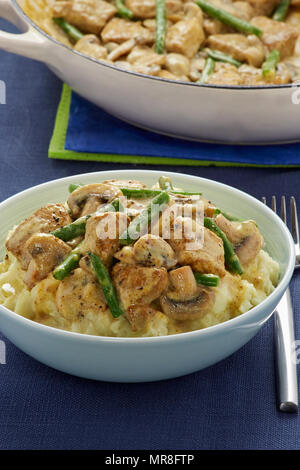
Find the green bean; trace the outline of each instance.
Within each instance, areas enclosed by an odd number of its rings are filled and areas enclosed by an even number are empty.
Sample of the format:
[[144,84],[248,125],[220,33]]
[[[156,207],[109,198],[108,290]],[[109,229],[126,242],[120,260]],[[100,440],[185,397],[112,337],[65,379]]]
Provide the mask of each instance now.
[[281,0],[281,1],[273,14],[273,16],[272,18],[277,21],[284,21],[285,18],[290,5],[290,0]]
[[198,83],[206,83],[209,77],[213,72],[215,67],[215,61],[210,57],[208,57],[205,62],[205,64],[200,80],[199,79]]
[[270,52],[270,53],[262,65],[262,73],[263,77],[269,79],[269,80],[274,78],[276,71],[276,66],[280,59],[280,52],[275,49]]
[[[124,212],[124,207],[121,202],[119,198],[115,198],[108,206],[104,206],[107,207],[111,206],[114,211],[117,212]],[[110,210],[100,210],[100,212],[107,212]],[[104,207],[103,209],[105,209]]]
[[78,183],[80,184],[72,183],[71,183],[68,188],[69,192],[70,193],[74,192],[77,189],[85,185]]
[[204,226],[213,232],[222,239],[224,248],[225,262],[226,267],[233,273],[242,274],[243,270],[238,257],[235,253],[232,245],[229,241],[227,237],[211,218],[204,217]]
[[162,191],[156,196],[146,208],[142,210],[138,216],[131,222],[126,230],[120,237],[119,241],[121,245],[128,245],[132,243],[140,236],[141,236],[141,232],[147,228],[152,219],[154,219],[164,208],[169,201],[170,198],[168,192]]
[[[146,198],[154,197],[156,196],[162,192],[162,190],[142,189],[120,188],[124,196],[131,198],[137,198],[135,199]],[[203,194],[200,192],[196,192],[176,191],[173,190],[168,192],[171,194],[177,195],[194,196],[199,196]]]
[[95,254],[89,253],[93,268],[97,276],[98,280],[103,292],[110,310],[112,316],[116,318],[124,314],[124,313],[119,303],[117,295],[114,286],[107,269],[100,258]]
[[202,285],[214,287],[218,286],[219,282],[219,276],[217,275],[212,274],[208,274],[194,273],[194,276],[198,284],[202,284]]
[[203,12],[229,26],[241,32],[248,34],[253,34],[257,36],[262,36],[262,31],[250,23],[244,20],[242,20],[232,15],[226,11],[216,7],[209,2],[205,0],[196,0],[196,4],[203,10]]
[[121,188],[120,188],[124,196],[131,198],[135,198],[138,199],[154,197],[161,193],[161,190],[143,189],[142,189]]
[[217,208],[214,212],[214,216],[217,216],[218,214],[222,214],[227,220],[232,221],[241,222],[245,220],[246,219],[241,219],[234,216],[224,211]]
[[172,182],[170,178],[165,176],[161,176],[159,179],[159,185],[161,189],[161,190],[165,190],[170,191],[174,190]]
[[156,0],[156,31],[155,48],[155,52],[159,54],[163,54],[164,52],[165,37],[166,29],[166,15],[165,0]]
[[86,223],[88,219],[92,215],[88,215],[79,218],[75,221],[70,224],[61,227],[52,232],[51,233],[51,234],[64,241],[68,241],[73,239],[79,236],[84,235],[86,226]]
[[80,243],[75,249],[71,251],[71,252],[61,264],[57,266],[53,273],[53,277],[58,280],[62,280],[69,275],[71,271],[78,267],[80,259],[82,255],[81,253],[82,243]]
[[119,198],[116,198],[111,202],[100,208],[93,214],[91,215],[98,214],[99,214],[107,212],[124,212],[124,208]]
[[68,35],[73,42],[77,42],[78,41],[84,36],[77,28],[70,24],[62,18],[52,18],[55,23]]
[[199,196],[203,194],[200,192],[196,192],[180,191],[176,191],[172,190],[174,191],[170,191],[170,194],[176,195],[179,194],[177,195],[193,196]]
[[93,215],[108,212],[124,212],[124,208],[119,199],[117,198],[110,203],[100,208],[96,212],[79,218],[70,224],[61,227],[50,233],[64,241],[68,241],[85,234],[86,224],[87,220]]
[[240,67],[242,64],[243,63],[226,54],[216,50],[206,49],[206,51],[209,57],[211,57],[213,60],[223,62],[228,63],[237,67]]
[[120,16],[124,18],[131,19],[134,17],[133,12],[128,8],[124,5],[123,0],[116,0],[115,3],[116,8],[119,15]]

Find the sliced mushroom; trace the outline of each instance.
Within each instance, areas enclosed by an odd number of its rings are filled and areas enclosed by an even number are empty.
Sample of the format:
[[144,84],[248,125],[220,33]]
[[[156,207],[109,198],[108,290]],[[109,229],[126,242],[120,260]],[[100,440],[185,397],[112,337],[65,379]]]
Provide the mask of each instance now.
[[219,214],[214,221],[225,234],[233,245],[236,253],[239,258],[242,265],[246,265],[255,258],[263,246],[264,244],[264,240],[257,227],[254,221],[250,220],[242,222],[232,222],[227,219],[221,214]]
[[117,188],[113,186],[105,184],[100,184],[94,183],[80,187],[71,193],[68,199],[68,204],[74,218],[78,218],[81,213],[81,211],[87,202],[89,198],[98,199],[100,204],[105,202],[109,202],[116,197],[122,196],[121,191]]
[[181,321],[197,319],[202,317],[211,310],[212,306],[213,306],[215,297],[212,289],[201,287],[199,285],[197,293],[192,299],[184,300],[183,301],[178,299],[170,298],[169,293],[162,296],[160,300],[162,309],[165,314],[170,317],[176,320],[181,320]]
[[39,233],[30,237],[26,243],[24,248],[29,264],[24,280],[28,287],[31,288],[38,282],[47,277],[50,272],[70,253],[71,249],[66,243],[53,235],[43,233]]
[[192,298],[197,292],[198,288],[197,281],[196,283],[195,277],[192,270],[190,266],[184,266],[177,269],[170,271],[169,276],[171,283],[180,299],[183,300]]
[[98,37],[97,36],[92,34],[87,34],[89,35],[85,35],[80,39],[79,40],[74,47],[74,50],[95,58],[95,59],[99,60],[108,58],[107,57],[107,49],[103,46],[102,46],[100,41]]
[[86,216],[92,214],[98,210],[102,206],[100,205],[105,205],[105,203],[102,204],[99,200],[99,197],[97,196],[90,196],[86,201],[80,215],[82,216]]
[[133,38],[122,43],[116,48],[111,52],[109,53],[108,58],[109,60],[114,61],[125,55],[126,55],[133,49],[136,44],[136,40]]
[[161,308],[166,315],[176,320],[191,320],[202,317],[212,309],[215,299],[215,292],[210,288],[206,288],[202,286],[198,286],[194,278],[191,268],[188,265],[170,272],[170,278],[173,285],[174,289],[161,296],[160,300]]

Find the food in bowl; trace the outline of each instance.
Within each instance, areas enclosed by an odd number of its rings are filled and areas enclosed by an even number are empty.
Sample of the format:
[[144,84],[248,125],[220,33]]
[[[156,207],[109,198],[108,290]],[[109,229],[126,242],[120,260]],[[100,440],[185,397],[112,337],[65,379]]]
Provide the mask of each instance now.
[[106,180],[100,183],[70,185],[67,203],[50,203],[37,210],[9,233],[6,242],[6,257],[0,265],[0,303],[9,309],[36,322],[64,330],[100,336],[125,337],[164,336],[206,328],[240,315],[262,302],[276,287],[279,277],[279,266],[264,249],[264,240],[254,220],[241,220],[225,212],[202,196],[201,192],[190,192],[182,188],[175,188],[168,177],[160,177],[158,184],[150,188],[140,181]]
[[47,33],[64,44],[85,55],[130,71],[172,80],[211,84],[257,86],[272,84],[284,84],[299,81],[300,75],[300,44],[298,39],[300,32],[300,13],[298,0],[292,0],[291,7],[289,0],[248,0],[242,1],[220,0],[197,0],[193,1],[177,0],[106,0],[24,0],[24,12]]

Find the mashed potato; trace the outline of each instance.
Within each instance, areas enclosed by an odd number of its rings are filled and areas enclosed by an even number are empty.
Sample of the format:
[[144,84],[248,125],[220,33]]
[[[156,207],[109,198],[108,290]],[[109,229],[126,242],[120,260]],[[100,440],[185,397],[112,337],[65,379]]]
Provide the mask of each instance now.
[[0,265],[0,303],[18,314],[40,323],[60,329],[86,334],[117,337],[150,336],[160,336],[173,334],[205,328],[225,321],[244,313],[261,302],[274,290],[279,278],[279,264],[271,258],[266,251],[262,250],[247,267],[242,276],[233,275],[227,272],[215,289],[215,302],[212,310],[201,318],[187,321],[176,321],[159,312],[152,316],[142,331],[134,332],[125,317],[113,318],[109,310],[94,312],[88,312],[84,317],[80,317],[73,321],[67,320],[58,313],[56,305],[56,293],[59,283],[51,274],[45,279],[38,283],[33,289],[29,290],[23,281],[24,275],[19,263],[12,254],[8,254],[5,259]]

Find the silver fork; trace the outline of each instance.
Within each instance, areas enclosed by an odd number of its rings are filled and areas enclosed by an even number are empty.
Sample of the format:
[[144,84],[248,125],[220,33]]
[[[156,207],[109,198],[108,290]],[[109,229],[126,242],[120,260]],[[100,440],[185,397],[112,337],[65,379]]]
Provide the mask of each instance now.
[[[279,410],[285,412],[298,412],[298,391],[296,361],[292,361],[292,354],[295,344],[294,321],[294,316],[290,292],[288,287],[274,313],[274,331],[275,353],[275,362],[277,382],[277,390]],[[299,232],[296,202],[294,197],[290,197],[291,221],[291,232],[294,240],[296,256],[295,265],[295,269],[300,268],[300,255]],[[287,224],[286,209],[286,201],[285,196],[281,196],[281,217],[284,223]],[[272,196],[271,206],[273,211],[277,213],[276,197]],[[264,196],[261,201],[266,205],[267,201]]]

